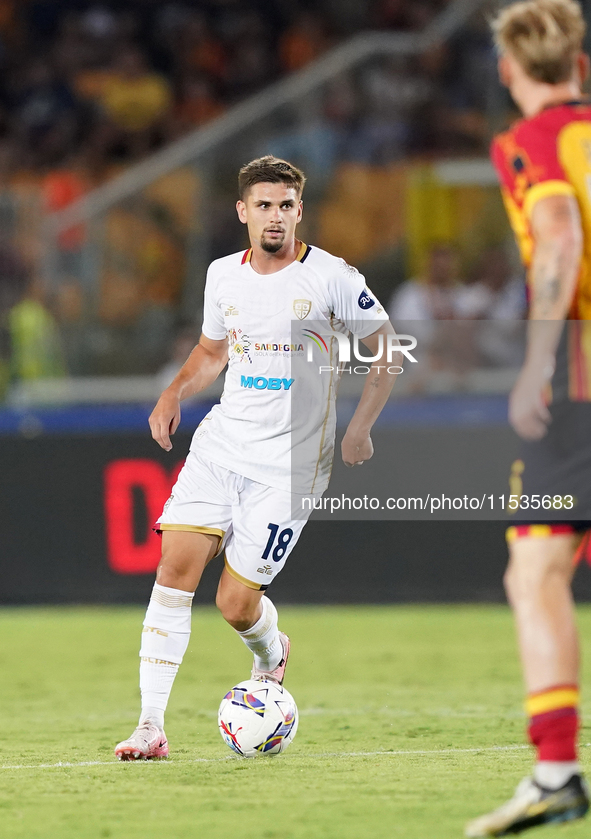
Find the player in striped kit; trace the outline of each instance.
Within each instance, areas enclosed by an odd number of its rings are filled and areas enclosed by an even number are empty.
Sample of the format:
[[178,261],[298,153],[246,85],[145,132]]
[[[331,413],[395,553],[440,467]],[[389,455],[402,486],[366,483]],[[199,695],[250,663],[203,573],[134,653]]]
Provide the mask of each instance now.
[[[465,830],[468,837],[505,836],[542,824],[574,820],[585,815],[589,807],[589,795],[576,751],[579,725],[579,654],[571,585],[577,550],[585,547],[591,523],[591,347],[588,321],[591,317],[591,105],[581,91],[588,72],[588,58],[581,52],[585,28],[580,6],[573,0],[527,0],[510,5],[500,12],[494,24],[501,78],[525,117],[493,141],[492,154],[509,217],[527,270],[529,306],[528,338],[525,363],[510,399],[510,421],[524,441],[520,458],[513,465],[510,492],[524,499],[518,521],[507,531],[511,558],[504,583],[515,615],[527,692],[528,732],[537,757],[532,777],[520,783],[513,798],[495,811],[471,822]],[[552,508],[545,513],[533,513],[535,498],[552,497]]]

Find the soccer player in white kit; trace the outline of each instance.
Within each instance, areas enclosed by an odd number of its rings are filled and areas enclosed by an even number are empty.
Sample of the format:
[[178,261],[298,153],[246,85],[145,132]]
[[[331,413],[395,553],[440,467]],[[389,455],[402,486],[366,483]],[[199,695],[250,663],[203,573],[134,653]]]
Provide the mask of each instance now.
[[[319,498],[328,484],[334,449],[336,388],[338,373],[336,332],[354,332],[376,358],[366,379],[362,395],[342,441],[342,457],[349,467],[362,463],[373,455],[370,431],[390,393],[397,367],[380,364],[380,350],[393,330],[382,307],[366,287],[363,276],[343,260],[295,239],[296,226],[302,217],[303,172],[287,162],[267,155],[244,166],[239,173],[238,218],[247,226],[251,248],[214,261],[207,272],[202,337],[171,385],[165,389],[149,419],[153,438],[168,452],[181,417],[180,401],[209,387],[228,363],[223,396],[197,428],[186,461],[157,525],[162,534],[162,556],[144,622],[140,655],[141,713],[138,728],[114,750],[121,761],[167,757],[169,749],[164,730],[164,715],[172,686],[190,638],[192,600],[206,564],[223,550],[225,562],[216,597],[218,609],[255,656],[251,678],[282,683],[290,647],[288,636],[278,630],[277,611],[264,592],[285,564],[311,511],[302,500]],[[325,351],[322,376],[317,366],[307,365],[311,375],[299,375],[293,366],[296,356],[303,362],[308,338]]]

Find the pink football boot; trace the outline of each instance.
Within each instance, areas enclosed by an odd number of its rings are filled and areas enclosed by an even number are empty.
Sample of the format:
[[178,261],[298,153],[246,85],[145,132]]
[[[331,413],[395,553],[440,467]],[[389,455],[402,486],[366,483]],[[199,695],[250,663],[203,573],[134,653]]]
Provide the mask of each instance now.
[[272,681],[280,685],[283,683],[288,658],[290,650],[290,640],[285,633],[279,631],[279,635],[283,650],[283,655],[281,660],[277,667],[271,671],[266,671],[259,669],[254,662],[251,674],[251,679],[261,681]]
[[150,721],[146,721],[137,727],[130,738],[119,743],[115,748],[115,755],[122,761],[144,760],[166,758],[169,753],[168,741],[163,730]]

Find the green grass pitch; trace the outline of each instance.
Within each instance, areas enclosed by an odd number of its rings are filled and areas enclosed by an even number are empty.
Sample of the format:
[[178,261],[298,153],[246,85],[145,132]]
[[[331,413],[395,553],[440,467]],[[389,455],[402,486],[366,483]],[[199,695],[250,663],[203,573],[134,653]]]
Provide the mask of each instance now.
[[[216,710],[225,691],[249,674],[250,654],[213,609],[195,607],[191,643],[172,695],[166,722],[172,757],[167,762],[118,763],[113,756],[113,745],[132,731],[138,717],[137,656],[143,608],[0,609],[0,838],[5,839],[157,839],[254,837],[261,839],[450,839],[463,836],[463,822],[501,803],[531,766],[531,754],[523,745],[522,692],[510,614],[504,606],[416,607],[283,607],[280,626],[292,636],[292,655],[286,681],[300,708],[300,726],[295,741],[283,756],[250,760],[234,757],[217,733]],[[590,821],[531,832],[547,839],[589,837]],[[578,612],[583,640],[591,634],[591,607]],[[591,684],[587,675],[584,712],[591,716]],[[591,769],[591,748],[582,747],[583,762]],[[591,741],[589,724],[582,731],[583,745]]]

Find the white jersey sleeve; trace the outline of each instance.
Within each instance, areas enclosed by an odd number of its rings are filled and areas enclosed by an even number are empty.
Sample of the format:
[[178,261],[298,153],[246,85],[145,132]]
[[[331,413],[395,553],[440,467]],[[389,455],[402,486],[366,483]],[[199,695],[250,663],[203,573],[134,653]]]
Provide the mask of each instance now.
[[333,257],[333,263],[334,267],[329,276],[329,295],[334,317],[339,321],[352,333],[362,339],[374,333],[388,319],[383,307],[366,285],[364,276],[355,268],[342,259]]
[[226,338],[226,329],[221,308],[217,299],[217,285],[215,277],[215,262],[209,268],[207,274],[204,293],[204,309],[202,330],[202,334],[206,337],[212,340],[222,340]]

